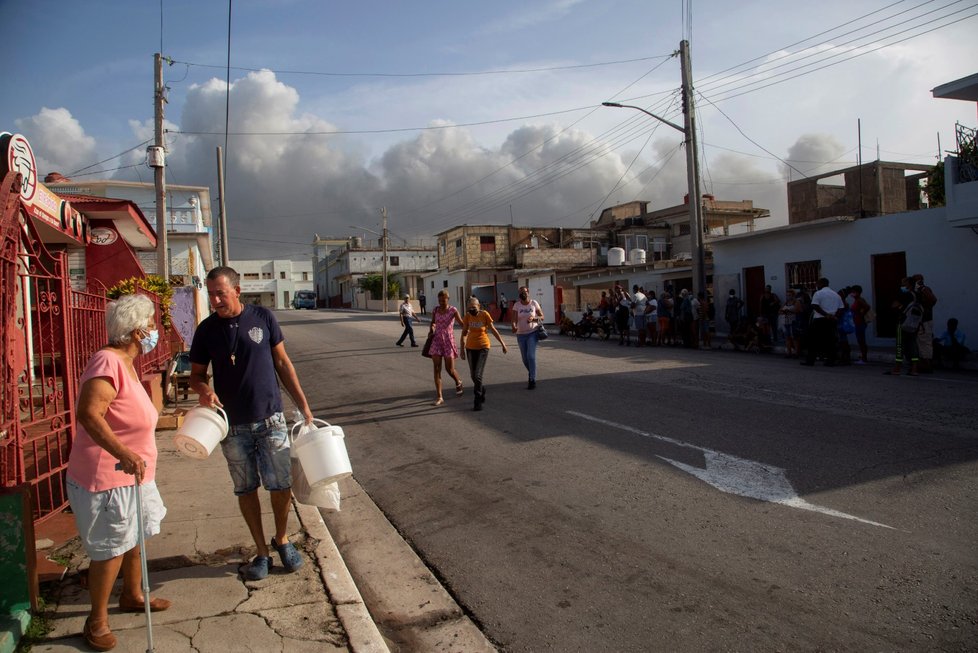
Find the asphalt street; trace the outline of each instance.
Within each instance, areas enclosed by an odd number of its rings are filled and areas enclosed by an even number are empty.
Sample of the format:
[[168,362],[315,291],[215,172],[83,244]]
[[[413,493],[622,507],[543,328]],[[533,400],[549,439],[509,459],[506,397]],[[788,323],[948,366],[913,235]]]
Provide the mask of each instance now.
[[343,311],[278,312],[292,357],[315,414],[343,426],[357,481],[486,635],[503,651],[615,651],[974,650],[978,637],[978,374],[945,372],[913,378],[883,376],[884,366],[807,368],[775,355],[618,346],[614,341],[578,341],[554,334],[539,350],[538,388],[529,391],[514,337],[504,330],[510,353],[494,345],[486,369],[488,393],[484,412],[474,412],[467,364],[458,360],[466,394],[457,399],[446,374],[446,405],[433,407],[432,365],[416,349],[393,346],[401,331],[396,317]]

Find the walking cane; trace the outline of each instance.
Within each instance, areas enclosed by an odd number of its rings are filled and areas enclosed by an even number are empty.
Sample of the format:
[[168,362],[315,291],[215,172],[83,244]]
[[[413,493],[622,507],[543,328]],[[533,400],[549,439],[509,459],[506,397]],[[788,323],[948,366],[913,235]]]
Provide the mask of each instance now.
[[[142,511],[142,507],[140,483],[136,480],[135,485],[136,497],[138,537],[138,544],[140,553],[142,582],[142,590],[144,594],[144,607],[146,620],[147,636],[147,653],[154,653],[150,599],[150,593],[145,546],[144,527],[144,523]],[[121,462],[116,465],[116,469],[122,470],[122,463]]]

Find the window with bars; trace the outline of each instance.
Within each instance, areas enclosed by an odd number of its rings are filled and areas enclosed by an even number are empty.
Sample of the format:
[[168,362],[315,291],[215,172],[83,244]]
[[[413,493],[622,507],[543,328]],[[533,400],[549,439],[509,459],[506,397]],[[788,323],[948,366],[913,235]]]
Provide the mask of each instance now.
[[785,264],[786,275],[785,276],[788,287],[796,288],[800,287],[804,288],[807,292],[812,293],[817,289],[817,281],[821,274],[821,260],[809,260],[811,261],[791,262]]

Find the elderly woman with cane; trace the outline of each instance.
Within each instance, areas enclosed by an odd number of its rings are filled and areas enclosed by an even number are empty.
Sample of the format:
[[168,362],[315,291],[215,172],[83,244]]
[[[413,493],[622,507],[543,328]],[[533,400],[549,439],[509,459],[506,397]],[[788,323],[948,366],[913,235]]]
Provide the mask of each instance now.
[[78,431],[72,447],[67,470],[67,487],[69,500],[83,545],[91,561],[87,578],[92,608],[84,626],[83,638],[94,650],[107,651],[116,646],[117,641],[108,625],[108,604],[114,582],[122,569],[123,585],[118,608],[124,612],[162,611],[171,606],[170,602],[160,598],[151,599],[144,593],[143,566],[138,546],[143,538],[157,534],[166,511],[155,483],[157,454],[155,431],[158,413],[140,382],[134,362],[138,354],[153,351],[159,339],[152,302],[144,296],[126,295],[106,306],[108,344],[91,357],[80,380],[81,386],[77,410]]

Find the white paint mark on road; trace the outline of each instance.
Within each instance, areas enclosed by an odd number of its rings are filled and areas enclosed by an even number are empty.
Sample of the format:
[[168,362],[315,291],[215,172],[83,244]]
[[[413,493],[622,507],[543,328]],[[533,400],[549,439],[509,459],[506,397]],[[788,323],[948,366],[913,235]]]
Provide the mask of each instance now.
[[787,477],[783,468],[764,464],[640,430],[630,426],[602,419],[574,411],[567,411],[568,414],[644,437],[699,451],[704,454],[705,468],[697,467],[661,456],[657,457],[690,474],[723,492],[854,521],[870,525],[891,529],[890,526],[810,503],[799,497]]

